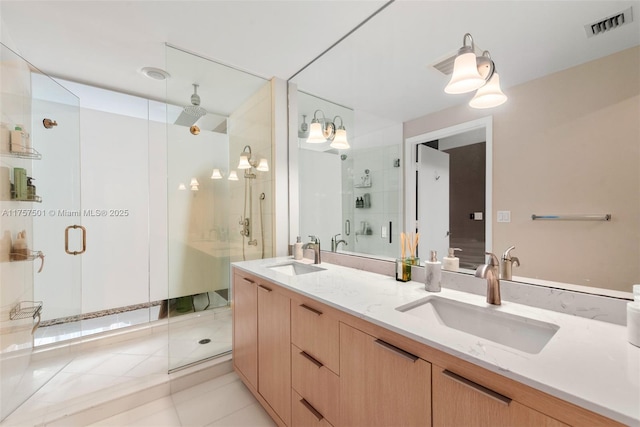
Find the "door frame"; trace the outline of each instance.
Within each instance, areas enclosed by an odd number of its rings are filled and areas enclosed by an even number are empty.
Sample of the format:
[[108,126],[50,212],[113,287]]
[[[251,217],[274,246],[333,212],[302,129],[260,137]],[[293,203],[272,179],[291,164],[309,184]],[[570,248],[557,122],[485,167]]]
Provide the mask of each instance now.
[[[492,125],[493,119],[491,115],[482,118],[439,129],[404,139],[405,177],[404,181],[405,231],[414,232],[418,224],[415,217],[416,209],[416,177],[418,166],[416,152],[416,146],[423,143],[483,128],[485,129],[486,143],[485,158],[486,156],[485,177],[485,252],[492,252],[492,244],[493,238],[492,234],[493,222],[492,192],[493,186],[492,178],[493,172],[492,162],[493,132]],[[421,254],[427,254],[423,250]]]

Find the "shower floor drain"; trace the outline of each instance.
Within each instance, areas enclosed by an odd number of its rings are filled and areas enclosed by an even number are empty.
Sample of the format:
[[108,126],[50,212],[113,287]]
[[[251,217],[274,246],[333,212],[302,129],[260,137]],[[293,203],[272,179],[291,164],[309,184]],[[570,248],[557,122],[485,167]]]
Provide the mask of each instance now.
[[208,339],[203,339],[199,341],[199,344],[206,344],[211,342],[211,340],[207,338]]

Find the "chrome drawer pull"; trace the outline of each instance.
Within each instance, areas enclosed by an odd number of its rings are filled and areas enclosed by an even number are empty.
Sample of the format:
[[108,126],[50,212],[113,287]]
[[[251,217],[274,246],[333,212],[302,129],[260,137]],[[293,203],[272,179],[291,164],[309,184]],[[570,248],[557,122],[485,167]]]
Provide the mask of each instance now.
[[304,398],[299,401],[317,418],[318,422],[322,420],[324,418],[322,414],[319,412],[309,403],[308,403]]
[[264,291],[267,292],[272,292],[272,289],[269,288],[263,285],[258,285],[258,287],[259,289]]
[[390,351],[415,363],[419,358],[419,357],[405,351],[386,342],[379,339],[376,339],[374,342],[378,345]]
[[319,316],[323,314],[324,313],[318,310],[308,306],[304,304],[302,304],[299,306]]
[[467,379],[459,375],[447,370],[443,370],[442,374],[450,379],[475,390],[484,395],[497,401],[498,402],[508,406],[511,403],[512,399],[500,394],[481,385]]
[[301,355],[305,358],[311,362],[319,368],[322,368],[324,365],[312,356],[305,352],[306,351],[301,351],[300,354]]

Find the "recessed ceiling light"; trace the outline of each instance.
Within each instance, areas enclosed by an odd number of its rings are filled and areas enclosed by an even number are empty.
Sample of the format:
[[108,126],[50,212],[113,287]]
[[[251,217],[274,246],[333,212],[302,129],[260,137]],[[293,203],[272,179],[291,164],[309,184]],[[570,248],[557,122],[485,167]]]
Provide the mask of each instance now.
[[142,74],[149,78],[156,80],[164,80],[168,78],[170,78],[170,74],[167,72],[161,69],[153,67],[145,67],[140,70]]

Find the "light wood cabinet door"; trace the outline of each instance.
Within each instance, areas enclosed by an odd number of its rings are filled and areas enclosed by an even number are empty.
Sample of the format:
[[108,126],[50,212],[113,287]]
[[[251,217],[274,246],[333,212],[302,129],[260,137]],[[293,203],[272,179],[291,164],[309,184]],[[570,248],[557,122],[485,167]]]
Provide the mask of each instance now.
[[293,390],[292,395],[292,426],[295,427],[333,427],[322,414],[318,411],[305,399]]
[[312,356],[333,372],[339,375],[339,321],[334,317],[327,313],[327,309],[319,303],[303,302],[292,300],[292,321],[292,343]]
[[291,346],[292,374],[292,388],[321,414],[325,418],[334,425],[338,425],[339,409],[339,377],[324,365],[309,354],[292,344]]
[[290,344],[291,340],[290,327],[290,299],[276,291],[276,287],[268,283],[258,283],[258,298],[258,391],[286,425],[290,425],[291,413],[291,355]]
[[434,365],[433,370],[433,427],[459,426],[490,427],[510,426],[527,427],[562,427],[567,425],[561,422],[521,404],[456,374]]
[[243,276],[239,274],[234,274],[233,291],[233,363],[236,370],[240,372],[257,391],[258,385],[258,321],[257,316],[258,312],[257,301],[257,284],[255,279]]
[[340,425],[353,427],[358,426],[427,426],[431,424],[431,366],[428,362],[363,332],[341,323],[340,328]]

